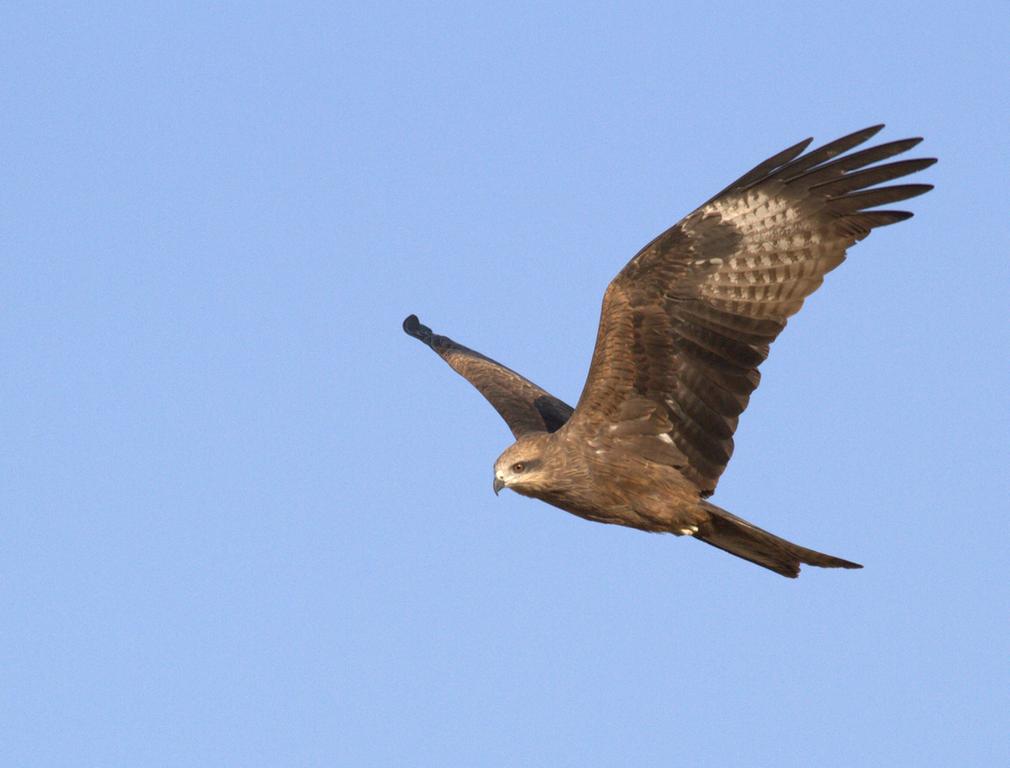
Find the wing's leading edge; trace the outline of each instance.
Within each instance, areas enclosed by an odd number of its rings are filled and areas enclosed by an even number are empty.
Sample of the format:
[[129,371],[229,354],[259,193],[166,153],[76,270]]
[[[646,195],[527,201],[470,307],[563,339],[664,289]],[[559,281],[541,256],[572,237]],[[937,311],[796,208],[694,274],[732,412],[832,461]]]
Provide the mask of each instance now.
[[554,432],[566,423],[573,413],[573,408],[522,376],[497,362],[446,337],[432,333],[431,329],[421,323],[416,315],[410,315],[403,322],[404,331],[427,345],[458,373],[470,382],[488,401],[505,421],[516,438],[531,432]]

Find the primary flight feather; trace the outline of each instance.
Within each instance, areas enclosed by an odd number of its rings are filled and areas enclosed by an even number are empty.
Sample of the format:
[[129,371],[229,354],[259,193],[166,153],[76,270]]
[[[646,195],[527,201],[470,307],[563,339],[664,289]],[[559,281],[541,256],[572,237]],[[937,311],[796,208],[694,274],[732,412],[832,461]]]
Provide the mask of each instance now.
[[759,380],[758,368],[787,321],[845,256],[846,249],[877,227],[908,219],[912,213],[876,208],[923,194],[933,187],[927,184],[881,185],[933,165],[933,158],[881,162],[913,148],[921,139],[905,139],[851,152],[881,130],[880,124],[849,135],[804,154],[810,138],[767,159],[644,247],[616,276],[605,292],[595,348],[584,389],[574,409],[516,372],[425,327],[413,314],[404,321],[404,331],[427,344],[480,391],[507,423],[517,440],[495,462],[494,489],[510,488],[590,520],[693,537],[788,577],[797,577],[801,564],[859,569],[858,564],[801,547],[757,527],[708,502],[731,455],[736,424]]

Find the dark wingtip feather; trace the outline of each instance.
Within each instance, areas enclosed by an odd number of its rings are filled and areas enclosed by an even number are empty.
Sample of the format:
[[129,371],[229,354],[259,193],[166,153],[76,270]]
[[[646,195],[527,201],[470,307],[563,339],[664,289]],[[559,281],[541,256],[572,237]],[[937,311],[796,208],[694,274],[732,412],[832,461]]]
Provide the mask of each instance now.
[[416,335],[420,326],[419,318],[414,313],[405,318],[402,324],[403,330],[408,334],[413,336]]
[[881,226],[885,226],[900,222],[912,218],[914,214],[908,211],[894,210],[871,210],[852,215],[851,219],[854,224],[868,231]]
[[[845,146],[851,148],[860,144],[864,143],[879,133],[886,125],[881,123],[858,130],[832,141],[825,145],[825,147],[840,146]],[[819,152],[821,148],[813,152]]]
[[880,205],[907,200],[923,194],[933,189],[933,184],[906,184],[875,188],[851,193],[837,197],[828,198],[832,209],[841,213],[853,213]]
[[769,158],[751,171],[739,182],[742,186],[745,182],[742,180],[750,177],[759,178],[779,167],[790,162],[805,151],[813,141],[813,137],[808,137]]
[[730,191],[744,188],[764,178],[795,159],[812,143],[814,137],[808,137],[767,159],[734,181],[707,201],[703,205],[710,203]]
[[[922,138],[906,139],[889,142],[847,154],[843,153],[855,145],[850,140],[855,134],[831,143],[802,157],[783,170],[786,174],[783,178],[788,183],[802,182],[809,188],[839,179],[848,173],[905,152],[918,144]],[[840,148],[844,149],[842,155],[836,152]]]
[[857,131],[849,135],[854,137],[857,136],[861,137],[857,144],[862,143],[873,137],[882,131],[887,125],[883,123],[879,123]]
[[777,171],[785,181],[789,181],[813,168],[819,166],[859,145],[864,143],[875,135],[883,128],[883,124],[878,124],[846,135],[830,142],[794,159]]
[[828,197],[834,197],[858,190],[870,187],[924,170],[936,163],[934,158],[918,158],[893,162],[843,174],[829,181],[814,184],[808,188]]
[[432,330],[420,323],[419,318],[415,315],[411,313],[403,322],[402,326],[404,331],[409,335],[420,340],[425,343],[431,345]]

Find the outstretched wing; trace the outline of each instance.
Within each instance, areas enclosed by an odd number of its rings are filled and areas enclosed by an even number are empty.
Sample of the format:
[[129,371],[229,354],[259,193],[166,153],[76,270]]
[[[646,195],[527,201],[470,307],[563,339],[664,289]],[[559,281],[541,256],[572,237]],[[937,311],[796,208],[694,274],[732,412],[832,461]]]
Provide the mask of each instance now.
[[458,373],[469,381],[490,403],[505,421],[516,438],[530,432],[554,432],[566,423],[574,411],[572,407],[505,366],[444,336],[433,334],[429,328],[421,324],[414,314],[404,320],[403,327],[405,332],[427,344]]
[[935,159],[918,159],[876,164],[916,146],[921,138],[901,140],[849,153],[884,127],[875,125],[803,154],[811,139],[793,146],[763,162],[642,249],[611,282],[605,294],[597,340],[587,381],[568,429],[591,439],[633,437],[635,451],[647,444],[648,458],[673,464],[706,495],[712,492],[730,457],[737,422],[759,380],[758,366],[767,356],[770,345],[828,272],[843,262],[846,249],[878,227],[910,218],[911,212],[869,209],[913,197],[933,188],[923,184],[876,186],[933,165]]

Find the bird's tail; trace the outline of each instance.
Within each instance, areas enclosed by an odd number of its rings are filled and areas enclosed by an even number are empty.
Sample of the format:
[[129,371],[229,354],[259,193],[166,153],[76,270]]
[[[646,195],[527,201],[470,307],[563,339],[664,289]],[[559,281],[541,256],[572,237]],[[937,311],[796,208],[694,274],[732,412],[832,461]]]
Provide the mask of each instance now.
[[699,525],[694,537],[729,553],[791,578],[798,577],[801,564],[830,568],[863,568],[859,564],[802,547],[778,537],[706,501],[701,504],[708,514],[707,519]]

